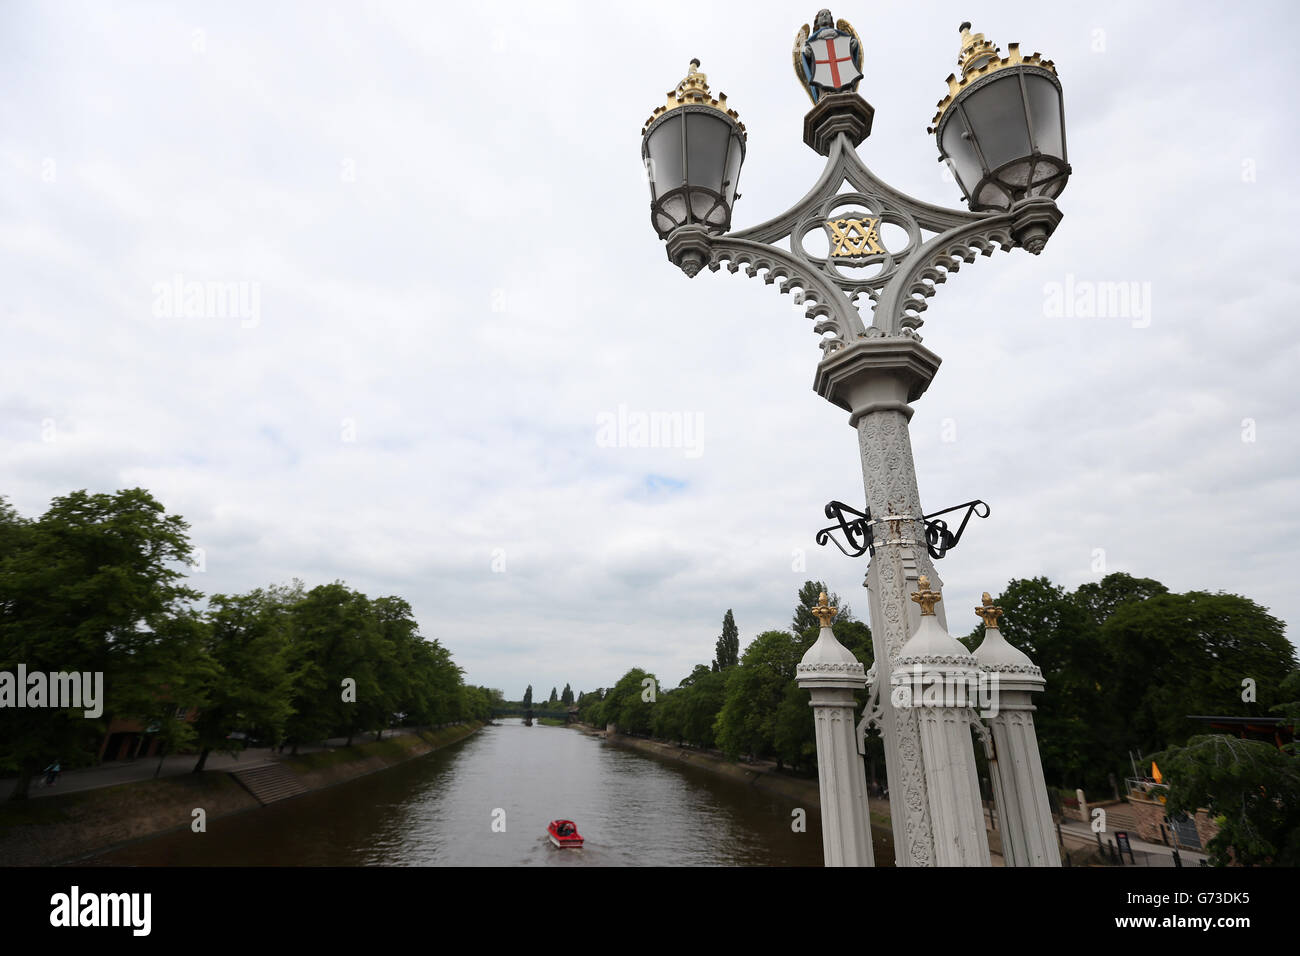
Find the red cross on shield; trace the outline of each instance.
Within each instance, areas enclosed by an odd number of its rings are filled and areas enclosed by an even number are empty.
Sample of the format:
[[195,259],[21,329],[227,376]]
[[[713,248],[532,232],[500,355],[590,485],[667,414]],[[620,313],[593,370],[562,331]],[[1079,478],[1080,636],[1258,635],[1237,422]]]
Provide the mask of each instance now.
[[854,64],[850,52],[851,37],[843,35],[833,37],[815,39],[808,41],[814,53],[814,72],[811,82],[827,90],[840,90],[848,87],[863,75]]

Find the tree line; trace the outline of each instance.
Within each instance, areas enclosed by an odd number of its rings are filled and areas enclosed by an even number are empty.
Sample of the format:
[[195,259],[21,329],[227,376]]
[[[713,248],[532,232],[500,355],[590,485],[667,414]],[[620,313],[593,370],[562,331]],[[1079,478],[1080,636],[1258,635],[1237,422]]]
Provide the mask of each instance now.
[[420,634],[409,603],[396,596],[371,598],[339,582],[308,588],[300,581],[237,595],[212,594],[203,610],[195,605],[204,596],[185,583],[193,553],[185,520],[170,514],[143,488],[110,494],[73,493],[55,500],[41,518],[25,519],[0,497],[0,671],[14,672],[20,663],[30,672],[102,672],[107,705],[101,720],[86,719],[80,710],[0,708],[0,768],[19,774],[14,798],[25,798],[31,778],[44,763],[58,758],[65,766],[92,762],[111,718],[133,718],[158,735],[166,752],[197,751],[196,772],[213,751],[237,751],[246,739],[293,747],[338,735],[349,739],[400,723],[422,726],[488,718],[501,693],[467,685],[445,646]]
[[[1245,596],[1195,591],[1177,595],[1156,580],[1115,573],[1070,592],[1042,577],[1012,580],[996,600],[1004,610],[1000,630],[1043,670],[1047,689],[1035,697],[1035,718],[1045,776],[1055,787],[1108,792],[1112,782],[1131,775],[1129,751],[1149,754],[1184,743],[1207,729],[1193,716],[1268,716],[1294,698],[1297,657],[1281,622]],[[733,611],[727,610],[711,665],[699,664],[674,690],[660,690],[655,674],[632,667],[613,686],[579,695],[580,719],[594,725],[616,724],[621,731],[741,755],[773,759],[781,766],[810,769],[817,765],[810,697],[794,680],[796,666],[820,630],[811,612],[825,584],[809,581],[802,586],[789,628],[759,632],[739,655]],[[869,669],[874,661],[870,628],[844,607],[832,627],[837,638]],[[867,772],[875,780],[883,758],[880,740],[874,733],[867,738]],[[962,642],[973,649],[982,639],[983,625],[976,624]],[[958,609],[948,608],[950,622],[962,620]],[[866,692],[857,695],[860,715]]]
[[552,687],[549,698],[544,701],[534,701],[532,684],[528,685],[522,698],[518,701],[503,701],[502,705],[507,708],[519,710],[534,710],[561,713],[567,712],[567,707],[574,702],[575,696],[570,685],[566,683],[562,692],[557,691],[557,687]]
[[[796,666],[818,635],[820,626],[812,613],[825,584],[808,580],[799,591],[789,628],[761,632],[739,653],[739,632],[731,608],[726,612],[710,665],[700,663],[671,691],[660,688],[655,674],[633,667],[610,688],[578,695],[579,719],[599,727],[614,723],[622,732],[647,735],[707,749],[718,749],[732,757],[772,758],[780,765],[809,771],[817,766],[813,719],[807,693],[794,682]],[[870,628],[854,617],[852,610],[831,593],[831,604],[840,608],[832,628],[837,638],[869,668],[873,659]],[[868,767],[882,766],[883,750],[878,739],[868,745]],[[858,694],[859,707],[865,704],[866,692]]]

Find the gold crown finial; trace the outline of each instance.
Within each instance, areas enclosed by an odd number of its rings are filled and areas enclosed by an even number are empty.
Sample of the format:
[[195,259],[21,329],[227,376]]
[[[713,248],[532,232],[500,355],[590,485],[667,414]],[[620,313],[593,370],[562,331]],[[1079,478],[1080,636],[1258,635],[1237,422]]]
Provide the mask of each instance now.
[[919,605],[923,616],[934,616],[934,605],[942,600],[940,592],[930,590],[930,582],[927,575],[922,574],[918,581],[919,590],[911,594],[911,600]]
[[829,606],[828,594],[823,590],[820,594],[818,604],[811,611],[812,615],[818,619],[822,627],[829,627],[838,612],[837,608]]
[[985,628],[998,628],[998,619],[1003,615],[1003,609],[999,606],[994,606],[992,598],[988,592],[984,592],[982,598],[982,606],[975,608],[975,613],[983,620]]
[[709,89],[707,81],[707,75],[699,71],[701,61],[697,58],[693,58],[690,62],[688,73],[684,79],[678,84],[676,90],[679,97],[685,97],[696,95],[706,100],[709,98]]
[[985,39],[982,33],[971,33],[971,23],[967,21],[962,23],[959,29],[961,34],[961,47],[957,63],[964,77],[986,65],[989,61],[998,57],[998,50],[996,46]]
[[706,106],[718,111],[734,122],[742,139],[746,139],[747,135],[744,124],[740,122],[736,111],[728,107],[726,94],[721,92],[714,98],[710,92],[706,74],[699,71],[700,60],[696,58],[691,60],[687,75],[666,96],[665,104],[655,109],[643,126],[642,135],[644,136],[653,124],[666,113],[689,106]]

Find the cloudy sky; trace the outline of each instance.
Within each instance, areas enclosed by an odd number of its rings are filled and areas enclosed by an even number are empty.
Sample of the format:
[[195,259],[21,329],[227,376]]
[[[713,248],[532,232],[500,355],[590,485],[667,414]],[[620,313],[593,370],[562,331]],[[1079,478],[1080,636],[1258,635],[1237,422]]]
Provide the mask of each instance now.
[[[449,646],[470,680],[506,691],[609,685],[630,666],[648,667],[670,686],[711,655],[724,610],[733,607],[744,645],[761,630],[787,625],[800,583],[821,577],[865,618],[864,563],[813,543],[826,500],[863,501],[856,438],[844,414],[811,391],[818,339],[774,287],[723,271],[689,280],[669,263],[649,224],[640,127],[696,56],[750,133],[734,224],[740,228],[782,212],[814,182],[823,162],[800,139],[808,102],[789,65],[793,35],[817,10],[787,3],[539,4],[236,4],[5,4],[0,7],[0,492],[29,517],[69,490],[144,487],[189,521],[204,564],[192,584],[207,593],[240,591],[296,577],[409,598],[424,631]],[[1054,59],[1064,87],[1072,179],[1060,201],[1066,217],[1042,256],[1000,253],[964,268],[930,301],[924,339],[945,361],[911,422],[922,500],[929,511],[980,496],[993,508],[941,565],[953,630],[964,634],[980,593],[1037,574],[1072,588],[1114,569],[1159,579],[1175,590],[1226,590],[1256,599],[1296,630],[1297,446],[1296,224],[1293,5],[968,2],[833,7],[856,26],[866,50],[861,92],[877,112],[861,155],[883,179],[924,200],[959,205],[925,130],[956,61],[959,22]],[[630,448],[598,427],[622,414],[678,413],[696,429],[678,448]],[[1053,290],[1105,282],[1130,283],[1141,307],[1119,316],[1084,317],[1052,308]],[[237,289],[234,301],[191,310],[169,292],[190,282]]]

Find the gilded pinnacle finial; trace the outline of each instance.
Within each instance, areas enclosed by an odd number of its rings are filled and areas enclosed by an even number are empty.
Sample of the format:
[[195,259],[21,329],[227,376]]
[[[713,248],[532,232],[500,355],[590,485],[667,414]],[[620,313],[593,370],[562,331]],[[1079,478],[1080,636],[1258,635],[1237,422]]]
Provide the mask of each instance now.
[[817,606],[811,609],[812,615],[818,619],[822,627],[829,627],[838,612],[838,608],[829,606],[829,600],[826,591],[821,591]]
[[689,106],[705,106],[718,110],[737,123],[742,139],[746,136],[744,124],[739,122],[738,114],[727,106],[726,93],[719,93],[715,99],[710,91],[706,74],[699,71],[700,60],[695,58],[691,60],[687,75],[668,93],[665,105],[657,108],[643,126],[643,136],[656,119],[673,110]]
[[998,48],[986,39],[982,33],[971,34],[971,24],[968,20],[960,25],[961,39],[961,46],[958,63],[963,75],[967,76],[998,57]]
[[1023,66],[1039,67],[1055,74],[1055,68],[1051,60],[1044,59],[1038,52],[1027,56],[1020,54],[1019,43],[1008,43],[1008,56],[1001,58],[998,48],[986,39],[982,33],[970,33],[971,25],[968,21],[960,24],[961,44],[958,60],[960,79],[957,74],[950,74],[947,80],[949,89],[947,95],[938,102],[938,111],[932,119],[928,132],[935,133],[944,114],[954,101],[969,85],[985,78],[1000,70]]
[[919,605],[923,616],[935,616],[934,606],[942,600],[940,592],[930,590],[930,582],[927,575],[921,575],[918,582],[919,590],[911,594],[911,600]]
[[985,628],[998,628],[998,619],[1003,615],[1003,609],[999,606],[994,606],[992,598],[988,592],[984,592],[982,598],[982,605],[976,608],[975,613],[983,620]]
[[677,96],[685,96],[694,93],[708,98],[709,90],[707,79],[707,75],[699,71],[701,61],[697,58],[692,58],[687,75],[677,86]]

